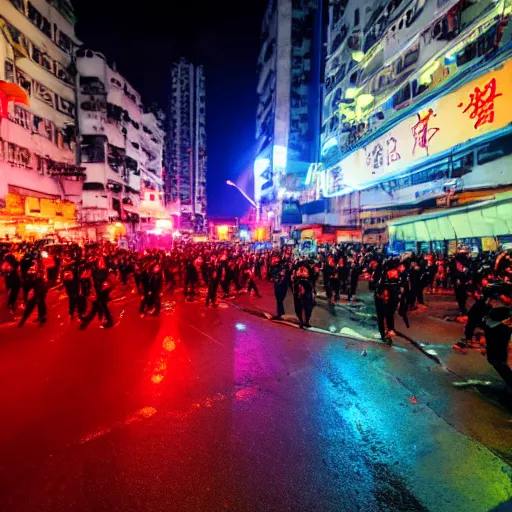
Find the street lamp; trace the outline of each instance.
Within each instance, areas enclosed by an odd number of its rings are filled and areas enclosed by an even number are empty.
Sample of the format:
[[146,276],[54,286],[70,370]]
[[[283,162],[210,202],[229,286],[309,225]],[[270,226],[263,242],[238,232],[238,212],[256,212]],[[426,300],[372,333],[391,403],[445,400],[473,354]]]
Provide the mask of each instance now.
[[227,179],[226,184],[235,188],[242,194],[253,207],[257,208],[256,203],[239,187],[232,181]]

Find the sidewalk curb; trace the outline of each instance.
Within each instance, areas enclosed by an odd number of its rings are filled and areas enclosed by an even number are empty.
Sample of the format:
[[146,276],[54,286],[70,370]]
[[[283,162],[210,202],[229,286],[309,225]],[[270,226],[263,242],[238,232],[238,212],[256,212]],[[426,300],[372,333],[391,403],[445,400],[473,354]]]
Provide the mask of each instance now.
[[[347,305],[349,304],[335,303],[333,304],[335,308],[346,312],[350,314],[352,320],[364,320],[362,321],[369,320],[376,321],[378,316],[368,313],[368,316],[364,319],[356,314],[358,309],[362,309],[367,307],[363,300],[356,306],[351,307]],[[329,307],[329,303],[326,299],[317,297],[316,300],[324,306]]]
[[[368,343],[372,343],[388,347],[388,345],[376,339],[367,338],[363,336],[359,337],[353,336],[349,334],[343,334],[315,327],[303,328],[304,331],[318,334],[327,335],[350,340]],[[257,316],[271,322],[299,329],[299,325],[293,322],[282,320],[277,320],[273,319],[274,315],[262,310],[258,310],[240,306],[235,303],[231,303],[229,304],[241,311],[254,316]]]
[[440,365],[444,367],[444,365],[439,357],[430,353],[423,347],[421,343],[417,341],[403,333],[399,331],[396,331],[397,335],[398,335],[411,343],[411,344],[425,355]]
[[[417,349],[429,358],[438,364],[444,367],[443,363],[439,357],[435,355],[430,353],[423,347],[421,343],[415,340],[409,336],[401,332],[396,331],[397,335],[409,342]],[[356,319],[359,319],[352,308],[348,307],[346,304],[334,303],[335,307],[347,312]],[[369,314],[368,319],[377,320],[377,316],[375,315]],[[328,305],[326,299],[321,298],[320,300]],[[362,302],[363,307],[367,307],[363,300]]]

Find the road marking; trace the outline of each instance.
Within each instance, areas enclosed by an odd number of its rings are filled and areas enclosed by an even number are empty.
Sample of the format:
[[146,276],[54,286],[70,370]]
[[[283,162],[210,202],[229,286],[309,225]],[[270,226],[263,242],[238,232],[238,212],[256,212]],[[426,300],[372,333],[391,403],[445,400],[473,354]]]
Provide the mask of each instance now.
[[226,348],[226,346],[206,333],[196,327],[188,322],[183,322],[185,323],[201,334],[208,338],[215,343],[225,348]]

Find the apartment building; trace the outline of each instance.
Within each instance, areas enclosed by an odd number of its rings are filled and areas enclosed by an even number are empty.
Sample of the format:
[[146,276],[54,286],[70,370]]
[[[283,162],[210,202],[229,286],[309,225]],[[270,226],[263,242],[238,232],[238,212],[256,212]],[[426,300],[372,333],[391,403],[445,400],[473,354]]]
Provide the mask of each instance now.
[[80,202],[84,170],[76,164],[75,87],[76,70],[72,57],[79,43],[74,31],[75,19],[71,3],[66,0],[0,0],[0,80],[7,84],[16,84],[26,92],[29,104],[9,103],[4,117],[0,121],[0,237],[27,238],[50,235],[73,227],[77,219],[77,206]]
[[320,82],[321,78],[323,1],[319,0],[270,0],[262,24],[260,53],[258,59],[258,102],[256,124],[256,158],[254,163],[255,195],[260,219],[264,222],[268,216],[276,232],[280,229],[283,202],[298,197],[303,187],[309,165],[316,160],[316,154],[318,150],[320,125]]
[[[336,0],[330,5],[325,74],[320,161],[306,181],[316,196],[301,205],[305,212],[318,209],[318,201],[323,201],[334,225],[361,228],[361,241],[376,243],[389,241],[388,222],[398,226],[396,218],[453,209],[453,214],[442,213],[444,219],[462,215],[461,209],[506,191],[512,186],[511,147],[511,111],[507,99],[511,83],[511,2],[507,0],[469,2],[457,0],[341,0]],[[472,230],[466,227],[477,225],[466,221],[457,225],[440,221],[446,229],[441,230],[434,215],[430,221],[430,228],[409,229],[407,244],[425,243],[431,248],[444,246],[453,239],[483,248],[482,238],[509,236],[503,223],[489,222]],[[337,210],[335,198],[349,195],[355,198],[351,204],[357,204],[358,219],[350,209]]]
[[140,96],[123,76],[119,73],[114,65],[109,65],[104,55],[98,52],[82,48],[77,52],[78,88],[78,122],[80,137],[78,152],[80,161],[86,172],[82,198],[82,222],[107,222],[111,220],[131,220],[131,207],[136,207],[140,201],[142,163],[147,159],[141,147],[141,140],[143,136],[143,107]]
[[171,89],[169,98],[168,119],[168,161],[166,167],[166,200],[179,211],[179,226],[182,231],[205,233],[208,229],[206,217],[207,213],[206,180],[206,95],[204,70],[202,66],[197,66],[182,58],[180,61],[173,65],[171,72]]

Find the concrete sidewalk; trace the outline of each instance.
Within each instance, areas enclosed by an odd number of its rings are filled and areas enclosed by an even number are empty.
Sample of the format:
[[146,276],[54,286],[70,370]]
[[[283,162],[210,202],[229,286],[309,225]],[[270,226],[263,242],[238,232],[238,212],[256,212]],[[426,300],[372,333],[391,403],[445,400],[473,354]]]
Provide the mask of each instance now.
[[[397,337],[393,339],[393,345],[399,347],[409,347],[413,345],[427,357],[431,358],[460,380],[460,385],[470,385],[474,382],[500,386],[504,383],[488,363],[483,349],[456,350],[452,347],[463,337],[464,324],[444,320],[443,317],[456,315],[457,306],[453,295],[426,295],[427,309],[420,309],[409,314],[410,327],[408,329],[399,315],[395,315]],[[369,289],[367,281],[361,281],[356,301],[349,305],[344,296],[334,308],[329,308],[323,290],[318,286],[317,306],[314,308],[311,320],[312,330],[369,342],[381,343],[377,325],[373,294]],[[260,280],[257,282],[262,298],[240,294],[230,303],[244,310],[270,319],[277,313],[272,283]],[[288,291],[285,302],[285,323],[298,324],[294,313],[292,292]]]

